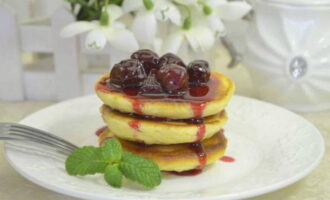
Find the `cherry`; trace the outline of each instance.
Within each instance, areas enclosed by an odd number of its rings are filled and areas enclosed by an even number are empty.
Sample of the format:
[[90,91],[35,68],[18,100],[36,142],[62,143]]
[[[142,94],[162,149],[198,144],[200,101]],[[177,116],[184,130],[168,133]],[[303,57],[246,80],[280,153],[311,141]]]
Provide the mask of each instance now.
[[209,81],[210,75],[210,71],[208,62],[204,60],[196,60],[190,63],[189,62],[188,68],[187,66],[189,77],[189,81],[191,85],[207,85],[205,84]]
[[141,95],[145,96],[149,96],[158,95],[164,92],[163,91],[161,84],[157,81],[156,75],[157,71],[156,69],[152,69],[149,74],[147,78],[144,82],[142,88],[141,86],[140,91]]
[[121,88],[134,88],[142,86],[143,82],[147,77],[147,76],[144,69],[142,65],[138,60],[134,59],[127,59],[129,60],[124,60],[114,66],[110,74],[110,85],[111,83],[114,87]]
[[201,97],[207,95],[208,91],[209,93],[209,87],[207,85],[203,85],[201,86],[194,86],[190,88],[189,93],[192,97]]
[[163,65],[170,64],[176,64],[181,66],[186,67],[186,66],[182,60],[177,56],[176,55],[171,53],[168,53],[164,55],[159,59],[159,66],[162,67]]
[[136,59],[140,61],[142,63],[145,70],[148,75],[150,71],[152,70],[150,69],[156,69],[160,68],[158,66],[159,56],[154,52],[150,50],[146,49],[142,49],[133,53],[131,56],[132,59]]
[[181,95],[185,94],[188,88],[188,76],[186,68],[181,66],[177,64],[166,64],[161,67],[157,73],[157,78],[158,80],[161,84],[163,88],[168,94],[175,95]]

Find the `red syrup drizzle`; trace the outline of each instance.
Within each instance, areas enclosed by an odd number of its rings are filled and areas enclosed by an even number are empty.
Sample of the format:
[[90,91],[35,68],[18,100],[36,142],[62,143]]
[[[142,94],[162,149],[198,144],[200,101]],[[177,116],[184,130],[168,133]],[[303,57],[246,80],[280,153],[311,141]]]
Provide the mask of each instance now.
[[128,122],[128,125],[133,129],[137,131],[141,131],[139,130],[140,128],[140,121],[138,120],[135,120]]
[[236,160],[232,157],[228,156],[224,156],[220,158],[220,161],[227,162],[233,162]]
[[140,125],[141,125],[139,120],[135,120],[128,122],[128,125],[133,129],[136,131],[134,135],[133,134],[133,138],[136,140],[140,140],[138,138],[138,133],[140,130]]
[[207,161],[207,156],[204,148],[201,142],[196,142],[194,143],[189,144],[189,148],[196,153],[197,157],[198,155],[199,164],[195,169],[191,170],[190,170],[179,172],[172,171],[166,172],[173,175],[182,176],[194,176],[199,174],[202,172],[202,168],[206,165]]
[[144,103],[136,99],[131,99],[132,106],[135,113],[139,114],[143,114],[142,109],[142,108],[144,104]]
[[[207,163],[207,156],[204,148],[201,142],[197,142],[189,144],[190,149],[194,151],[198,157],[199,161],[199,164],[195,169],[186,171],[179,172],[171,171],[165,172],[173,175],[182,176],[193,176],[197,175],[201,173],[203,168]],[[233,160],[233,161],[226,161],[229,162],[234,162],[234,160],[233,158],[226,156],[221,157],[227,159],[229,158]],[[219,131],[222,133],[225,131],[222,129]]]
[[96,136],[100,136],[102,133],[107,127],[108,126],[104,126],[100,128],[95,132]]
[[192,103],[190,104],[194,115],[194,118],[202,118],[204,109],[205,109],[206,105],[205,103]]
[[[223,156],[218,160],[225,162],[230,162],[228,163],[232,162],[235,162],[235,158],[228,156]],[[221,133],[223,134],[224,133],[224,129],[221,129],[220,132]]]
[[200,141],[204,138],[206,130],[205,125],[206,124],[198,124],[197,126],[196,141],[196,142]]
[[106,77],[102,77],[102,78],[95,86],[95,90],[98,91],[106,93],[110,93],[112,92],[107,86],[107,82],[109,79],[109,78],[107,75]]
[[207,160],[207,156],[204,148],[201,142],[197,142],[189,144],[189,148],[196,153],[197,156],[199,161],[199,165],[195,168],[198,169],[202,169],[206,164]]
[[159,117],[148,115],[141,115],[134,113],[128,113],[122,112],[118,110],[112,108],[108,106],[108,108],[114,112],[120,113],[123,114],[128,115],[134,118],[141,119],[151,120],[160,122],[183,122],[191,124],[199,124],[204,123],[204,118],[197,118],[179,119],[171,119],[167,118]]
[[205,86],[192,86],[187,93],[181,96],[171,96],[168,94],[163,93],[152,96],[146,96],[140,94],[139,88],[123,89],[113,87],[109,82],[109,76],[105,76],[97,83],[95,87],[96,91],[107,93],[121,93],[130,99],[139,112],[145,101],[156,101],[179,102],[193,102],[193,106],[196,111],[196,116],[201,115],[205,103],[212,100],[217,96],[219,92],[219,88],[221,84],[220,80],[215,76],[211,75],[210,79]]
[[192,169],[194,170],[181,171],[183,172],[170,171],[166,172],[166,173],[178,176],[194,176],[199,174],[203,171],[200,169]]

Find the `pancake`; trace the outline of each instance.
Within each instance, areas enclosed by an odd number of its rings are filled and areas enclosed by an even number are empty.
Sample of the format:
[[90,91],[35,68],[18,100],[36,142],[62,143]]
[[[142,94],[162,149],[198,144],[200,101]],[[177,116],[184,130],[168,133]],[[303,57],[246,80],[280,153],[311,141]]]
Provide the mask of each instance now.
[[219,131],[221,127],[223,127],[227,120],[227,116],[225,110],[219,113],[205,118],[203,123],[195,124],[185,122],[181,121],[161,121],[148,119],[144,119],[138,118],[125,114],[113,110],[107,106],[103,105],[100,110],[101,110],[104,121],[107,125],[113,134],[120,138],[132,141],[141,142],[147,144],[168,144],[189,143],[203,140],[207,138],[211,137]]
[[[196,144],[202,144],[203,153],[205,153],[206,157],[201,157],[195,150],[191,148],[191,144],[184,144],[162,145],[145,145],[138,143],[132,142],[118,138],[124,150],[132,153],[137,154],[150,159],[157,163],[161,171],[173,171],[180,172],[189,170],[202,168],[207,165],[213,163],[223,156],[227,145],[227,141],[222,131],[220,131],[210,138],[205,140],[200,143],[193,143]],[[104,129],[99,138],[99,142],[101,146],[106,138],[110,138],[115,136],[108,129]]]
[[187,94],[181,97],[169,97],[155,98],[137,95],[137,91],[131,90],[127,90],[126,93],[114,88],[109,88],[107,83],[109,79],[109,73],[103,76],[96,82],[95,89],[98,96],[105,104],[119,111],[127,113],[134,113],[142,115],[147,115],[172,119],[178,119],[199,118],[217,114],[225,108],[233,94],[235,89],[234,83],[225,76],[216,72],[212,72],[207,86],[198,86],[191,88]]

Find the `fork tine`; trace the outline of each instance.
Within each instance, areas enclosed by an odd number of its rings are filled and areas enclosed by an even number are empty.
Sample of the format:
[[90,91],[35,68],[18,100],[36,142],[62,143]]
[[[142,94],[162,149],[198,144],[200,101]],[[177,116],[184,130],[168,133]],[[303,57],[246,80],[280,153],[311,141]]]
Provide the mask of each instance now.
[[[39,129],[38,129],[24,125],[20,124],[5,123],[5,127],[11,127],[13,129],[21,129],[25,131],[27,131],[32,134],[37,135],[41,137],[43,137],[47,139],[53,139],[55,141],[59,141],[59,142],[67,144],[67,145],[72,147],[72,149],[74,149],[78,148],[77,146],[65,140],[64,139],[54,135],[46,132]],[[1,126],[1,122],[0,124]],[[45,137],[46,136],[48,137]]]
[[11,136],[15,136],[15,135],[21,138],[25,138],[28,140],[34,140],[42,142],[46,142],[48,145],[57,146],[60,148],[66,149],[70,151],[72,151],[75,149],[74,145],[67,145],[67,143],[62,143],[64,142],[60,141],[50,138],[49,139],[47,135],[37,134],[35,134],[35,133],[29,130],[21,128],[14,128],[8,124],[4,125],[6,126],[0,126],[0,136],[10,137]]
[[62,138],[55,135],[49,133],[45,131],[32,127],[26,126],[27,125],[17,124],[13,124],[12,127],[18,127],[22,128],[27,129],[36,133],[40,133],[41,134],[46,135],[51,138],[58,140],[71,146],[75,148],[79,148],[77,146],[67,141]]
[[37,142],[55,147],[56,148],[61,149],[67,152],[71,152],[76,149],[78,148],[78,147],[68,142],[61,138],[40,130],[23,125],[10,123],[1,123],[0,121],[0,139],[13,140],[23,140]]
[[70,151],[73,151],[74,149],[62,143],[54,142],[53,141],[38,137],[31,134],[31,135],[17,131],[15,131],[11,130],[10,135],[11,136],[23,139],[34,141],[40,142],[46,144],[63,149]]
[[[31,142],[33,145],[32,145],[29,143],[12,142],[8,142],[7,144],[6,142],[6,147],[18,151],[31,153],[31,154],[44,156],[48,158],[53,158],[60,161],[61,162],[65,161],[66,158],[68,154],[63,152],[56,151],[55,149],[51,147],[47,148],[43,148],[44,146],[45,145],[35,145]],[[43,147],[42,152],[41,149]]]
[[23,142],[23,141],[32,142],[36,144],[42,145],[48,148],[50,148],[54,151],[57,151],[63,154],[68,155],[72,152],[72,150],[64,149],[60,147],[52,145],[52,144],[47,143],[43,141],[40,141],[34,140],[30,138],[21,138],[15,137],[9,136],[11,137],[0,137],[0,141],[1,140],[18,141]]
[[17,134],[18,133],[26,135],[27,137],[31,137],[40,140],[44,140],[60,145],[72,150],[77,149],[73,145],[69,143],[65,143],[61,140],[59,140],[46,136],[48,135],[39,134],[27,129],[15,127],[12,127],[10,130],[10,131],[12,134],[15,133]]

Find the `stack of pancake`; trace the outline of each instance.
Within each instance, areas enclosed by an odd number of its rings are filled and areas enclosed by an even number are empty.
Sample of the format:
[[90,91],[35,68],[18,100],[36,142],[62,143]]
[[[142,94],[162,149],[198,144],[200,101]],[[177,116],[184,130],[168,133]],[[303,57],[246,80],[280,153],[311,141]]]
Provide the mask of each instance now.
[[203,167],[216,161],[223,156],[226,148],[227,141],[224,135],[223,127],[227,120],[227,114],[224,110],[234,92],[235,85],[226,77],[216,72],[211,72],[210,82],[206,87],[194,88],[194,93],[204,93],[206,89],[206,94],[201,97],[196,97],[196,95],[187,95],[181,98],[154,98],[142,97],[138,95],[132,96],[122,91],[114,90],[108,87],[109,75],[105,75],[98,80],[95,88],[97,94],[104,104],[100,109],[103,119],[107,126],[99,136],[99,141],[101,146],[105,139],[112,137],[118,138],[125,150],[137,154],[139,154],[156,162],[162,171],[172,171],[179,172],[196,169],[202,169]]

